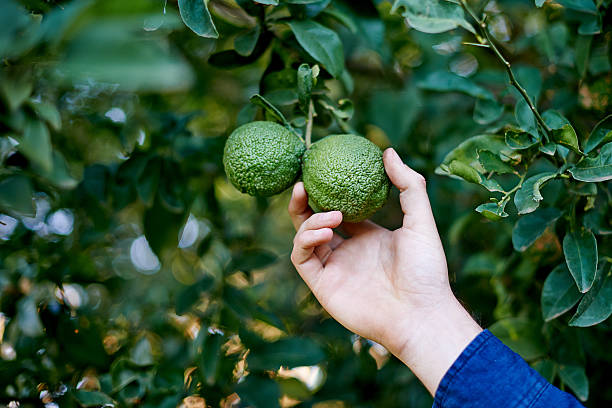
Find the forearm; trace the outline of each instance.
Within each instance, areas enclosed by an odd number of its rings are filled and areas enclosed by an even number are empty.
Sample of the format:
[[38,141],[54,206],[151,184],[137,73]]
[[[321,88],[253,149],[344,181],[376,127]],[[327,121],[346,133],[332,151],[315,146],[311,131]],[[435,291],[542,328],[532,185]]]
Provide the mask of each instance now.
[[397,337],[386,345],[394,355],[407,365],[426,387],[433,396],[442,378],[455,361],[472,340],[483,330],[472,318],[455,297],[451,295],[434,308],[430,310],[418,311],[411,311],[419,315],[416,320],[412,315],[409,324],[404,324],[400,321],[398,325]]

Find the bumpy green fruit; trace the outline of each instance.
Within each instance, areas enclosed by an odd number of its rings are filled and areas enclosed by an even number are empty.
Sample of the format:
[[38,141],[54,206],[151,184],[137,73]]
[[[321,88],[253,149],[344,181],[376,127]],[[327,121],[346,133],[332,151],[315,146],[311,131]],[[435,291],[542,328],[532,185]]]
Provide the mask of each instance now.
[[223,162],[228,178],[236,188],[242,192],[255,196],[270,196],[281,192],[295,182],[299,174],[301,163],[301,158],[305,150],[305,146],[295,134],[277,123],[264,121],[256,121],[241,126],[234,130],[226,142],[224,150]]
[[325,211],[338,210],[343,213],[343,220],[349,222],[357,222],[367,219],[383,206],[388,197],[391,185],[384,168],[381,150],[374,144],[365,138],[348,134],[329,136],[313,144],[309,150],[304,154],[302,168],[304,185],[309,197],[309,204],[314,211]]

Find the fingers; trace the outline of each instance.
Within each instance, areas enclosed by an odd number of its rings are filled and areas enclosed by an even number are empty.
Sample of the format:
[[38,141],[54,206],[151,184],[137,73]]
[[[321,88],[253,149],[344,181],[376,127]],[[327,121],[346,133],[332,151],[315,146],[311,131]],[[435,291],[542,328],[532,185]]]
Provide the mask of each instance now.
[[312,214],[312,212],[308,206],[308,201],[307,194],[305,190],[303,182],[297,182],[294,186],[291,199],[289,204],[288,211],[290,215],[291,219],[296,230],[298,230],[304,221],[309,218]]
[[[309,286],[320,272],[322,271],[324,262],[331,252],[331,244],[333,240],[340,238],[334,235],[332,228],[338,227],[342,221],[342,214],[338,211],[314,214],[302,223],[294,239],[294,245],[291,257],[292,262],[302,277]],[[325,258],[322,260],[319,255]],[[315,253],[315,249],[318,249],[317,253]]]
[[368,220],[357,223],[342,223],[341,228],[344,231],[348,234],[352,236],[358,235],[372,231],[381,229],[383,228],[369,220]]
[[384,151],[383,158],[386,172],[392,182],[400,191],[400,202],[404,217],[403,227],[407,228],[420,230],[433,228],[437,232],[426,189],[426,183],[424,177],[403,163],[401,159],[394,149],[390,148]]
[[313,230],[323,228],[335,228],[339,226],[342,221],[342,213],[339,211],[332,211],[328,212],[324,212],[315,214],[311,216],[306,220],[302,224],[298,231],[298,234],[302,230],[306,231],[309,230]]

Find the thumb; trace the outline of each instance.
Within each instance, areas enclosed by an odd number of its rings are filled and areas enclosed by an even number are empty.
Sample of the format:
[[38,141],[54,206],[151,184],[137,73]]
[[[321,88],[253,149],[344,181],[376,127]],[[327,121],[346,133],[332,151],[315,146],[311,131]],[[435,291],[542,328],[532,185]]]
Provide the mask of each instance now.
[[389,148],[384,151],[383,158],[386,171],[392,183],[400,190],[400,202],[402,210],[404,214],[403,227],[410,229],[431,232],[432,228],[437,233],[435,222],[430,205],[426,189],[426,182],[424,177],[403,163],[396,151],[392,148]]

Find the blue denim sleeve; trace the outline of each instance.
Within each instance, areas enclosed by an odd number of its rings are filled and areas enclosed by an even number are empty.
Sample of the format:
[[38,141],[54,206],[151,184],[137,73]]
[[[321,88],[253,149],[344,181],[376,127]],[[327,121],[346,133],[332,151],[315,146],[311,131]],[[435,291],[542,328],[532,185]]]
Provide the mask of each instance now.
[[522,358],[507,347],[488,330],[484,330],[464,350],[444,376],[436,392],[433,408],[452,408],[456,407],[467,408],[543,408],[547,407],[562,408],[574,408],[583,407],[573,396],[560,390],[549,383],[525,362]]

